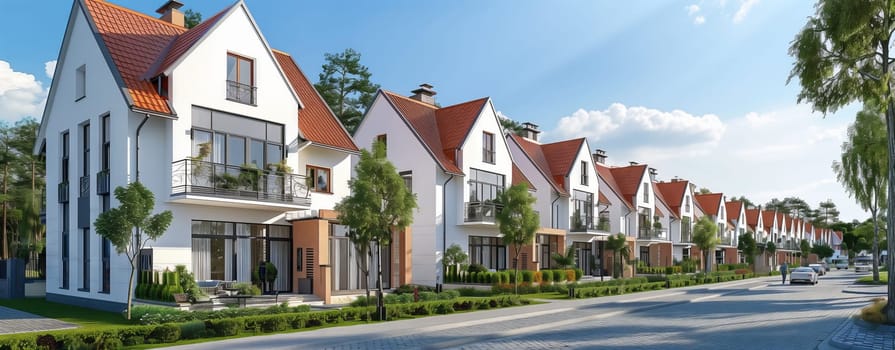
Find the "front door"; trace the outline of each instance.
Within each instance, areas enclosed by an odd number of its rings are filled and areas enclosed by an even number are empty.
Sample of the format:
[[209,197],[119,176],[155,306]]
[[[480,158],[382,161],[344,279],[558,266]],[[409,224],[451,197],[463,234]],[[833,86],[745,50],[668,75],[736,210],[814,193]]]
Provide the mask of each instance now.
[[573,245],[575,250],[576,256],[576,266],[584,271],[584,275],[593,275],[592,268],[594,268],[594,262],[597,261],[595,256],[592,253],[592,243],[584,242],[574,242]]

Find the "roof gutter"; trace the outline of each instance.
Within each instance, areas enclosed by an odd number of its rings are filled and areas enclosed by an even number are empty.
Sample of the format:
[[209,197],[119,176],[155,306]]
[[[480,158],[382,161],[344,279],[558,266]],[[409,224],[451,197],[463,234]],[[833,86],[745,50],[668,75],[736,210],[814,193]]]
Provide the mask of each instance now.
[[[447,249],[446,244],[446,230],[447,226],[446,211],[446,187],[449,182],[453,179],[455,175],[450,174],[449,178],[443,183],[442,188],[443,195],[442,196],[442,250],[442,256]],[[437,276],[436,282],[439,290],[444,280],[444,271],[443,267],[444,263],[442,261],[442,269],[441,274]]]

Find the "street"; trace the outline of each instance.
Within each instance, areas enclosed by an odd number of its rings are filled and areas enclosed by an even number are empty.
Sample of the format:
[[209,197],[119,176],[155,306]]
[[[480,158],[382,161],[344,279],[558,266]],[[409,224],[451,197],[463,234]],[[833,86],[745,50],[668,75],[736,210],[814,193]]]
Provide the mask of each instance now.
[[609,297],[569,301],[557,301],[531,306],[457,314],[366,325],[330,328],[306,332],[244,338],[176,347],[180,349],[238,349],[253,348],[276,349],[305,348],[345,349],[528,349],[563,348],[664,349],[813,349],[825,339],[856,309],[866,304],[869,295],[841,293],[857,277],[853,271],[831,271],[816,285],[781,285],[779,276]]

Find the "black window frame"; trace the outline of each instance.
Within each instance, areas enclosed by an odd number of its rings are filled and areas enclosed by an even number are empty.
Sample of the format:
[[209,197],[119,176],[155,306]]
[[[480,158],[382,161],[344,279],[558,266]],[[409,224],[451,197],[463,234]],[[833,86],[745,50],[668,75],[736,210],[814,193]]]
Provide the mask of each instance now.
[[586,161],[582,161],[580,162],[581,166],[581,185],[585,186],[589,186],[589,181],[588,162]]
[[[477,236],[469,236],[468,244],[469,252],[469,259],[471,264],[480,264],[486,268],[498,271],[507,270],[507,262],[508,252],[506,244],[499,237]],[[490,261],[484,261],[484,252],[486,249],[490,252]]]
[[484,163],[492,164],[496,164],[495,139],[495,135],[486,131],[483,131],[483,154],[482,158]]

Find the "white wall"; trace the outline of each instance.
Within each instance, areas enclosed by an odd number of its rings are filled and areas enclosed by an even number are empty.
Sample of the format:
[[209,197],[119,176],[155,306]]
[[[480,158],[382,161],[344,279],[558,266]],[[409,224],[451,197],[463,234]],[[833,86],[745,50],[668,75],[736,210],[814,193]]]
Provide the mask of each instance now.
[[305,175],[307,174],[307,166],[311,165],[330,169],[330,189],[333,193],[311,192],[311,205],[312,209],[333,209],[337,203],[350,194],[350,188],[348,183],[352,175],[353,170],[351,156],[349,153],[318,146],[312,145],[302,149],[299,153],[298,162],[299,160],[298,168],[294,169],[294,173]]
[[[77,9],[68,42],[57,69],[53,100],[47,103],[52,106],[44,120],[46,130],[47,236],[47,292],[77,297],[101,299],[123,302],[126,297],[125,287],[131,266],[124,257],[112,253],[112,286],[110,294],[98,294],[101,287],[101,240],[91,228],[90,249],[90,292],[77,291],[81,284],[81,252],[79,239],[81,235],[77,223],[78,201],[78,186],[82,162],[79,124],[90,122],[90,195],[91,224],[102,207],[96,192],[96,174],[100,169],[101,145],[101,116],[109,114],[112,130],[120,130],[127,123],[128,109],[122,94],[110,71],[82,12]],[[58,185],[61,181],[61,134],[69,130],[69,195],[70,281],[68,290],[61,289],[61,258],[62,206],[58,201]],[[127,156],[125,147],[127,134],[113,132],[110,139],[112,150],[111,164],[114,188],[117,178],[125,177]],[[75,89],[76,69],[86,64],[86,97],[76,102]]]
[[561,201],[552,202],[558,197],[548,179],[544,176],[527,156],[518,144],[507,136],[506,139],[512,157],[517,166],[530,182],[536,189],[532,194],[536,199],[534,207],[540,214],[540,227],[547,227],[556,228],[562,224],[562,220],[557,224],[555,219],[550,216],[555,214],[551,209],[551,204],[558,206]]
[[[418,208],[414,215],[414,221],[411,226],[412,234],[412,271],[414,283],[434,285],[436,273],[440,266],[443,216],[441,187],[446,178],[435,161],[418,138],[407,126],[383,95],[379,94],[374,101],[354,135],[354,140],[359,147],[369,149],[378,135],[387,134],[387,157],[395,166],[397,171],[412,171],[412,189],[417,197]],[[454,177],[449,187],[462,181],[462,177]]]

